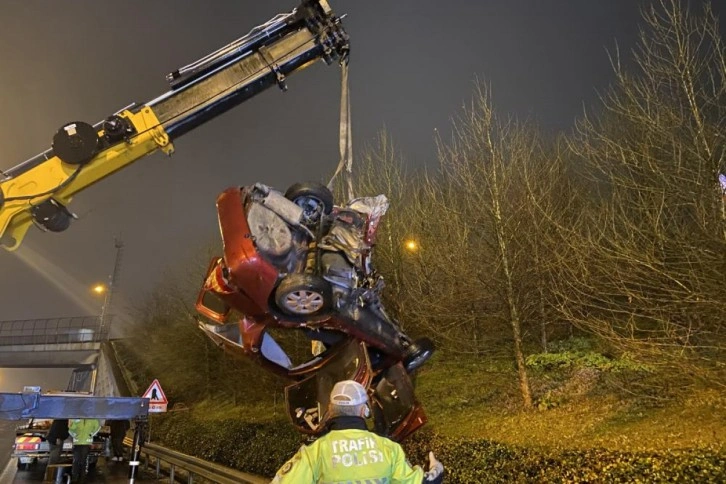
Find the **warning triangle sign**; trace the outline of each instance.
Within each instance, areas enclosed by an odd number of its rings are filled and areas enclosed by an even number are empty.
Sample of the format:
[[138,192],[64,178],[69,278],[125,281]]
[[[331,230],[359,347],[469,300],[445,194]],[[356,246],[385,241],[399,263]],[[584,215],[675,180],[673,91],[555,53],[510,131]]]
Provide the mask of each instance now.
[[158,380],[156,378],[143,395],[142,398],[147,398],[150,400],[149,405],[149,412],[166,412],[168,401],[164,393]]

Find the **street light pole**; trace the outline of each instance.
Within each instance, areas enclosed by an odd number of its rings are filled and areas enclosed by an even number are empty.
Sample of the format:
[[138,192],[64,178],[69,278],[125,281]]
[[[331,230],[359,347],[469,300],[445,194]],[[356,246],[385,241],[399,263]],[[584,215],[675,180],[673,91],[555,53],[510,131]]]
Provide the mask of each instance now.
[[112,273],[109,278],[108,290],[106,292],[100,316],[99,325],[99,331],[102,336],[105,334],[105,340],[110,336],[110,325],[107,321],[109,313],[110,313],[114,290],[118,282],[121,262],[123,253],[123,242],[119,239],[114,239],[114,246],[116,250],[116,255]]

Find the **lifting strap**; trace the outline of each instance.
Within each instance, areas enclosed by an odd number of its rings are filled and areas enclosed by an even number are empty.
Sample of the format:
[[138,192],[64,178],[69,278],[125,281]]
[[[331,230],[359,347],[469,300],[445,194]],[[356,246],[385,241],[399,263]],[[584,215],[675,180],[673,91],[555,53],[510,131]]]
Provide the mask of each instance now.
[[345,170],[345,177],[347,180],[347,196],[348,200],[353,199],[352,168],[353,159],[352,144],[351,115],[350,108],[348,72],[348,57],[341,62],[341,92],[340,115],[339,142],[340,160],[335,172],[328,183],[328,188],[332,190],[335,178]]
[[[339,144],[340,160],[338,165],[327,186],[332,192],[335,178],[345,170],[347,182],[347,200],[353,199],[352,173],[352,164],[353,160],[352,151],[352,141],[351,120],[349,94],[348,71],[349,59],[346,57],[341,63],[341,96],[340,111]],[[317,356],[326,350],[324,344],[320,341],[312,339],[311,346],[312,355]]]

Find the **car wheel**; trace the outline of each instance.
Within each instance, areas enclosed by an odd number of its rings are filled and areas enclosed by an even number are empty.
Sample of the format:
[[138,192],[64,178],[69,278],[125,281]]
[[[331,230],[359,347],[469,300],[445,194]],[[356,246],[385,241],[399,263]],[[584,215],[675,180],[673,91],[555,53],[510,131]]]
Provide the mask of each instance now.
[[331,296],[331,289],[329,283],[320,277],[308,274],[291,274],[283,279],[275,291],[275,302],[279,309],[287,314],[298,316],[308,316],[319,315],[326,312],[330,304]]
[[433,342],[428,338],[421,338],[412,343],[406,350],[403,362],[406,369],[409,373],[413,372],[422,366],[432,355],[435,348]]
[[325,186],[321,184],[312,182],[302,182],[291,185],[285,193],[285,197],[290,200],[303,209],[303,223],[307,225],[314,225],[318,223],[323,215],[327,215],[332,212],[334,204],[334,198],[332,192]]
[[18,458],[17,463],[17,469],[20,470],[26,470],[28,467],[28,465],[24,463],[22,463]]

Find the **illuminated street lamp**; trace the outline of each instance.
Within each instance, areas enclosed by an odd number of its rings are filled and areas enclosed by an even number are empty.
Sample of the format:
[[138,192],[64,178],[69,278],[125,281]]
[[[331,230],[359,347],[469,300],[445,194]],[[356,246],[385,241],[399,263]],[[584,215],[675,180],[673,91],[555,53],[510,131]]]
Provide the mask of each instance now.
[[404,246],[407,251],[412,252],[417,252],[419,249],[419,245],[417,241],[413,239],[408,239],[404,242]]
[[93,286],[92,290],[96,295],[104,297],[99,318],[99,332],[102,338],[107,338],[109,333],[109,318],[112,305],[112,300],[118,281],[118,275],[122,252],[123,244],[119,239],[115,239],[114,244],[116,251],[116,255],[112,273],[108,279],[108,283],[98,283]]
[[108,285],[101,283],[96,283],[92,288],[92,292],[99,296],[103,296],[103,301],[99,317],[99,332],[101,335],[105,327],[105,323],[111,291]]

